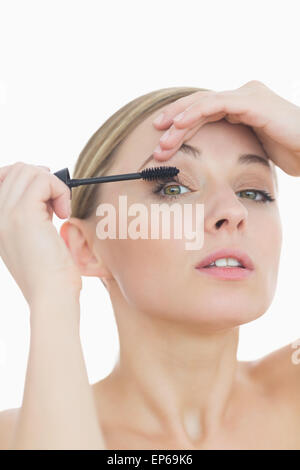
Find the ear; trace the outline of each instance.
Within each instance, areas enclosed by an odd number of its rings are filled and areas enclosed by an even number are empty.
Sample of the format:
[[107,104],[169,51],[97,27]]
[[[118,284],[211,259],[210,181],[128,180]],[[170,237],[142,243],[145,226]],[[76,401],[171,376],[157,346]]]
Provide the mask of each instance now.
[[63,223],[60,229],[60,234],[68,248],[77,267],[79,268],[81,275],[99,277],[105,286],[107,288],[105,279],[112,279],[113,277],[111,273],[99,255],[95,256],[92,247],[92,243],[87,222],[80,219],[71,217]]

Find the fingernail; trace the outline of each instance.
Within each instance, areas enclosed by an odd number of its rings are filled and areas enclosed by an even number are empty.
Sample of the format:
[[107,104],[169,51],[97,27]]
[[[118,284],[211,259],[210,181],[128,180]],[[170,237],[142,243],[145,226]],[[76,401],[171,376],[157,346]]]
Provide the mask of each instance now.
[[164,115],[162,112],[158,117],[157,116],[153,122],[156,124],[159,124],[163,121]]
[[160,146],[159,144],[154,150],[154,152],[159,153],[163,152],[162,151],[161,147]]

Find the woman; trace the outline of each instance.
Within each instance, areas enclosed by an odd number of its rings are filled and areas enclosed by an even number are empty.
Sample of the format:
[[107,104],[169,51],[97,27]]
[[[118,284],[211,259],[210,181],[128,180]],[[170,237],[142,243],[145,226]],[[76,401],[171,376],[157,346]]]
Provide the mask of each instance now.
[[[117,112],[93,135],[79,156],[73,177],[79,177],[136,172],[141,168],[168,165],[179,167],[178,180],[165,182],[123,181],[73,188],[72,213],[68,212],[69,189],[45,167],[40,168],[20,162],[0,169],[1,239],[0,244],[1,256],[20,287],[30,307],[31,341],[22,408],[0,412],[0,440],[2,448],[27,449],[300,449],[300,373],[291,357],[294,350],[288,345],[256,361],[238,362],[236,358],[240,325],[254,320],[265,313],[275,294],[282,238],[281,225],[277,202],[277,183],[274,163],[292,176],[300,176],[300,108],[278,96],[260,82],[252,81],[236,90],[221,92],[192,88],[170,88],[149,93],[132,101]],[[130,239],[100,239],[97,235],[97,205],[110,202],[118,210],[118,197],[126,194],[128,205],[138,202],[147,207],[157,203],[204,204],[204,244],[200,250],[185,250],[185,239]],[[91,386],[88,382],[79,336],[81,275],[98,277],[104,284],[110,296],[118,328],[120,341],[120,358],[111,374]],[[233,279],[212,273],[212,268],[198,269],[199,263],[212,253],[219,259],[219,249],[229,249],[225,258],[241,258],[250,269],[246,277]],[[61,218],[71,217],[62,225],[59,237],[52,223],[53,210]],[[149,157],[163,133],[170,127],[170,138],[160,141],[160,150]],[[186,109],[186,120],[174,121],[175,116]],[[162,110],[166,119],[158,124],[152,123]],[[216,274],[230,268],[226,268],[213,268]]]

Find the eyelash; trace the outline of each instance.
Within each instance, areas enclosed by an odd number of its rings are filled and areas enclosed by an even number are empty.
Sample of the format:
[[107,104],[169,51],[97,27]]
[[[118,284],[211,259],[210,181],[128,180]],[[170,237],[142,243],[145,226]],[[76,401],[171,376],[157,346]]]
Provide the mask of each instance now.
[[[186,193],[175,195],[163,195],[159,192],[167,186],[166,180],[163,181],[165,182],[160,182],[156,184],[153,190],[154,194],[161,199],[176,199],[185,195]],[[261,195],[265,198],[264,199],[258,200],[254,200],[254,202],[259,203],[263,203],[272,202],[276,200],[271,195],[271,194],[266,191],[262,190],[253,189],[251,188],[252,189],[247,189],[237,192],[239,193],[248,192],[246,191],[251,191]],[[173,180],[169,180],[168,183],[178,183],[177,186],[183,186],[188,189],[190,189],[188,186],[184,185],[180,182],[178,177],[177,181]]]

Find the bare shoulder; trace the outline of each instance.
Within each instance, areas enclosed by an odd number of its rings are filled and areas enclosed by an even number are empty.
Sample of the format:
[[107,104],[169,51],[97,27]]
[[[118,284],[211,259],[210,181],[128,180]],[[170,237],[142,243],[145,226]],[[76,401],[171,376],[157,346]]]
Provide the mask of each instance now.
[[13,409],[8,409],[0,412],[0,450],[5,450],[9,449],[10,445],[13,435],[20,408],[11,408]]
[[272,395],[272,397],[282,399],[287,398],[289,403],[295,406],[299,411],[299,417],[300,415],[300,338],[276,350],[257,360],[247,363],[247,367],[250,374],[258,380]]

